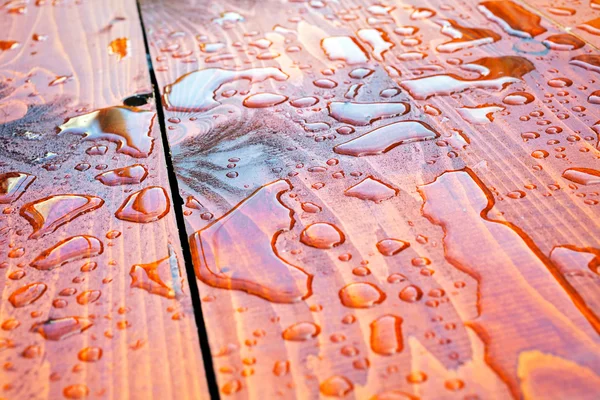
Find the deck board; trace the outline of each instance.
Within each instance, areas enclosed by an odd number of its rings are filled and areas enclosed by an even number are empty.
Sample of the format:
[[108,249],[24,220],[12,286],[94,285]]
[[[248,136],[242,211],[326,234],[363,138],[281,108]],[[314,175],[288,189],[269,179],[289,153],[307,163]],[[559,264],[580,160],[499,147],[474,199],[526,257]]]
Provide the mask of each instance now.
[[[171,195],[159,123],[157,119],[138,10],[134,0],[64,1],[8,1],[0,7],[1,44],[0,69],[0,282],[2,301],[0,307],[0,399],[43,399],[208,398],[207,385]],[[44,258],[43,252],[66,240],[66,244]],[[117,213],[132,195],[140,201]],[[134,169],[107,173],[137,164]],[[140,108],[120,108],[125,102]]]
[[[487,18],[475,2],[408,1],[375,5],[365,1],[142,1],[141,6],[154,67],[163,97],[169,142],[181,192],[213,359],[221,394],[240,399],[341,397],[350,398],[593,398],[599,387],[597,261],[600,227],[598,216],[598,106],[591,93],[597,90],[598,64],[593,47],[564,34],[564,27],[536,14],[534,2],[490,4]],[[555,50],[563,43],[574,44],[572,50]],[[508,17],[499,4],[511,6]]]

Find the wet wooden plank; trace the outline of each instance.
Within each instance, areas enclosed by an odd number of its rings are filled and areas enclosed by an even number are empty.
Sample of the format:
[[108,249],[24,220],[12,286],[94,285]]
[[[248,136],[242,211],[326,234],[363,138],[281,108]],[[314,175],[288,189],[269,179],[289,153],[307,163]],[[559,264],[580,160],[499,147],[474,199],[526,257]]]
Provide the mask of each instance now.
[[596,0],[586,0],[577,2],[560,0],[556,1],[540,0],[522,0],[524,6],[529,8],[532,12],[542,14],[546,20],[551,21],[561,29],[581,38],[597,48],[600,47],[600,3]]
[[598,341],[599,315],[597,257],[599,244],[597,101],[598,60],[594,49],[517,3],[412,1],[374,5],[368,2],[221,2],[182,0],[141,2],[155,68],[163,96],[170,145],[185,207],[186,220],[220,392],[236,398],[311,398],[335,396],[350,398],[593,398],[600,387]]
[[[42,1],[9,1],[0,8],[2,50],[0,56],[0,283],[2,300],[0,307],[0,397],[8,399],[111,398],[208,398],[197,332],[173,208],[160,131],[153,100],[141,27],[135,1]],[[139,108],[122,107],[124,103],[139,104]]]

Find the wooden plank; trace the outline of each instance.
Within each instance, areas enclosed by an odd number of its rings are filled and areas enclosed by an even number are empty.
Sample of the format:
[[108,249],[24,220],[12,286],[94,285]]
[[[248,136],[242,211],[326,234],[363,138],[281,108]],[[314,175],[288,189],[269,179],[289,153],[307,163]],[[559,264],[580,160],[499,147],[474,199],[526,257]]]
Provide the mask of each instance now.
[[591,44],[597,49],[600,45],[600,3],[596,0],[589,0],[574,2],[561,0],[557,1],[539,0],[521,0],[524,6],[533,12],[542,14],[546,20],[554,22],[560,29],[579,37]]
[[350,398],[594,398],[600,386],[598,274],[597,269],[599,242],[597,100],[598,62],[591,47],[564,32],[516,3],[411,1],[375,5],[364,1],[219,2],[182,0],[140,2],[162,97],[169,141],[186,211],[186,219],[217,378],[222,394],[238,398],[311,398],[335,396]]
[[[139,16],[135,1],[6,1],[0,9],[1,43],[15,42],[0,51],[0,268],[1,303],[0,308],[0,399],[114,398],[208,398],[202,359],[170,191],[163,146],[150,83]],[[140,108],[122,107],[126,103]]]

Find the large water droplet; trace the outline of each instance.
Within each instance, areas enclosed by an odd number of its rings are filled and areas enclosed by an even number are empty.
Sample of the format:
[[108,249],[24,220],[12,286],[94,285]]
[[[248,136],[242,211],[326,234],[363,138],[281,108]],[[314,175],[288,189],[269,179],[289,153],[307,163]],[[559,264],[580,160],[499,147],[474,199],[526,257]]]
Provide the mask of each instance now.
[[58,243],[54,246],[44,251],[30,263],[31,267],[41,270],[51,270],[57,267],[72,261],[95,256],[103,253],[103,245],[97,238],[85,235],[68,238]]
[[308,246],[320,249],[328,249],[342,244],[345,240],[344,234],[334,225],[329,223],[319,222],[320,223],[315,223],[308,226],[303,230],[300,236],[300,241],[304,244]]
[[386,296],[384,292],[376,286],[374,284],[362,282],[358,282],[356,283],[351,283],[342,288],[339,293],[340,300],[344,306],[352,308],[369,308],[381,303],[385,300]]
[[175,290],[167,285],[161,277],[161,275],[170,277],[174,282],[181,279],[181,273],[179,269],[178,261],[174,252],[173,254],[155,262],[147,264],[137,264],[132,267],[130,271],[130,275],[132,279],[131,286],[145,290],[150,293],[159,295],[171,299],[175,298],[176,294]]
[[403,340],[401,326],[403,321],[402,318],[392,315],[385,315],[372,322],[370,326],[371,330],[371,338],[370,340],[372,351],[378,354],[388,356],[403,351]]
[[20,172],[10,172],[6,173],[0,174],[0,204],[8,204],[16,201],[36,178],[32,175]]
[[336,397],[344,397],[348,394],[353,391],[353,385],[351,381],[347,378],[343,376],[335,375],[321,383],[320,387],[320,391],[323,395],[327,396]]
[[369,200],[377,203],[394,197],[399,191],[382,182],[371,177],[367,177],[367,178],[355,185],[347,189],[344,193],[346,196],[358,198],[362,200]]
[[600,183],[600,171],[588,168],[569,168],[563,172],[563,177],[569,180],[578,184],[587,185],[591,185]]
[[488,19],[495,22],[510,35],[526,38],[532,38],[547,31],[540,25],[541,17],[531,12],[519,5],[511,1],[487,1],[481,2],[478,8]]
[[9,302],[16,308],[20,308],[33,303],[43,295],[47,289],[47,285],[43,283],[39,282],[35,282],[26,285],[16,290],[11,294],[9,298]]
[[103,352],[102,348],[96,347],[87,347],[78,352],[78,359],[84,362],[95,362],[101,359]]
[[379,241],[376,246],[378,250],[382,255],[387,256],[391,256],[395,255],[399,253],[410,246],[410,243],[402,240],[396,239],[384,239]]
[[258,93],[247,97],[243,100],[243,105],[249,108],[265,108],[274,106],[282,103],[287,101],[288,97],[279,94],[271,93]]
[[346,36],[334,36],[325,38],[321,41],[321,45],[328,58],[333,61],[343,61],[350,65],[363,63],[369,60],[366,52],[354,38]]
[[137,158],[148,157],[152,150],[154,140],[151,135],[153,121],[155,116],[154,112],[147,111],[121,106],[102,109],[68,119],[66,123],[60,126],[60,134],[74,134],[84,136],[85,140],[106,140],[117,144],[117,152]]
[[41,334],[46,340],[57,341],[82,332],[94,325],[90,319],[82,317],[63,317],[65,318],[52,319],[42,322],[37,323],[32,326],[31,331]]
[[283,331],[282,335],[283,339],[290,341],[305,341],[315,337],[319,334],[321,330],[319,326],[311,322],[300,322],[292,325]]
[[141,223],[147,223],[159,220],[169,213],[170,207],[170,202],[167,194],[164,188],[155,186],[151,186],[143,189],[130,195],[116,212],[115,216],[120,219],[125,221]]
[[274,302],[287,303],[296,302],[311,295],[312,276],[281,258],[275,244],[280,233],[290,230],[294,223],[293,212],[280,201],[281,194],[291,189],[290,183],[283,180],[278,180],[259,189],[227,213],[202,230],[191,235],[190,242],[197,277],[210,286],[244,291]]
[[400,299],[406,302],[413,303],[421,299],[423,294],[422,290],[418,287],[413,285],[409,285],[403,289],[402,290],[399,295]]
[[333,102],[329,103],[328,107],[330,116],[338,121],[358,126],[363,126],[368,125],[378,120],[385,118],[390,118],[407,114],[411,107],[406,103],[399,102],[381,103],[367,103],[345,102]]
[[146,167],[140,164],[135,164],[133,165],[108,171],[107,171],[96,176],[95,178],[105,185],[108,186],[114,186],[123,185],[138,184],[144,181],[148,174]]
[[335,146],[334,151],[339,154],[349,155],[355,157],[381,154],[387,152],[399,145],[417,141],[430,140],[438,137],[440,135],[428,125],[419,121],[408,121],[397,122],[377,128],[345,143]]
[[99,197],[83,195],[68,194],[66,195],[53,195],[27,204],[22,207],[20,211],[20,215],[27,219],[33,228],[33,231],[29,238],[34,239],[40,238],[48,234],[53,232],[61,226],[88,212],[98,209],[105,203]]

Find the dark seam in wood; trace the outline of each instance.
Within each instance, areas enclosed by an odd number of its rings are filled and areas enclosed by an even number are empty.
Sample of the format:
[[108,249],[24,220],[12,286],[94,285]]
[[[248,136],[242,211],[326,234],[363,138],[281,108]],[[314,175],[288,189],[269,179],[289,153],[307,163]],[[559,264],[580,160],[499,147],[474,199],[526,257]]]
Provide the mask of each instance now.
[[137,7],[144,43],[149,72],[153,88],[156,107],[165,157],[166,166],[173,204],[185,266],[199,339],[209,393],[212,399],[219,400],[220,396],[212,359],[204,317],[202,311],[200,297],[187,236],[182,206],[184,202],[179,193],[178,183],[173,164],[167,134],[160,90],[154,71],[150,51],[139,0],[135,0]]

